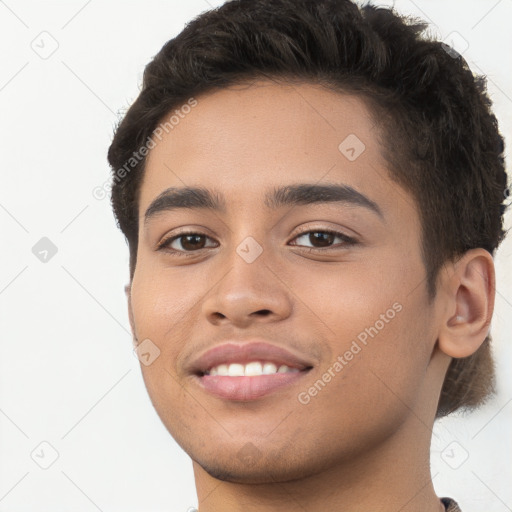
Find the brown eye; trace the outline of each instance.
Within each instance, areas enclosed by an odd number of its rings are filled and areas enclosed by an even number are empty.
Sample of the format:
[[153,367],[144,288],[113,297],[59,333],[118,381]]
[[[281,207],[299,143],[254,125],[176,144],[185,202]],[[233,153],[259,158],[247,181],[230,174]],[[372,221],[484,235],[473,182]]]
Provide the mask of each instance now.
[[207,246],[207,241],[209,237],[200,233],[181,233],[181,234],[170,237],[159,244],[157,250],[165,250],[177,254],[194,252],[209,247],[215,247],[215,244]]
[[204,235],[191,234],[193,235],[183,235],[175,240],[181,240],[181,247],[186,250],[190,250],[199,249],[203,248],[205,244]]
[[332,233],[320,232],[310,232],[309,235],[309,241],[313,244],[319,244],[319,247],[323,247],[328,246],[334,241],[335,237]]
[[[341,240],[341,243],[335,244],[339,246],[347,246],[354,245],[358,242],[356,240],[343,234],[343,233],[327,230],[310,230],[299,235],[293,240],[298,240],[302,239],[306,242],[311,244],[310,249],[314,249],[331,248],[333,243],[337,239]],[[303,246],[303,243],[295,243],[291,245]]]

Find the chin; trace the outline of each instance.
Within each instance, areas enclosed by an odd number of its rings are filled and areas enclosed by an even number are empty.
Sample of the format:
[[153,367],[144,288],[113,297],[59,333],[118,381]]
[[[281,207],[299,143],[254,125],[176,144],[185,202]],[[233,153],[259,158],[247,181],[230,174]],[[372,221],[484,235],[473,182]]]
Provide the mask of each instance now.
[[267,454],[256,452],[252,443],[247,443],[238,453],[230,454],[224,458],[212,453],[210,457],[200,457],[196,458],[189,454],[193,460],[197,464],[212,477],[219,480],[233,483],[248,484],[283,483],[302,479],[320,472],[325,469],[325,462],[317,459],[309,460],[303,457],[299,460],[295,454],[290,454],[286,456],[282,453],[271,452]]

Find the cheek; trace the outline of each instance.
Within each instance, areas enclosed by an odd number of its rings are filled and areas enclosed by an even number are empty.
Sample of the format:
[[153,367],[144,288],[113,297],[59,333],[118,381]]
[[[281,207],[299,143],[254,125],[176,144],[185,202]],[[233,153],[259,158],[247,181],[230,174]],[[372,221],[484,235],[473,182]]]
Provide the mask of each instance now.
[[[394,274],[383,257],[374,263],[367,261],[348,262],[335,266],[315,267],[306,273],[302,271],[286,275],[283,278],[297,297],[299,305],[304,305],[303,309],[308,314],[308,310],[314,313],[314,319],[319,326],[325,328],[326,335],[333,340],[335,347],[337,338],[342,349],[347,340],[355,338],[361,332],[378,322],[378,327],[384,325],[380,315],[385,315],[386,326],[395,318],[398,306],[392,307],[395,302],[402,304],[404,300],[404,294],[400,284],[402,279]],[[403,268],[397,270],[403,279],[408,279]]]
[[[343,425],[347,432],[358,431],[364,439],[393,432],[415,407],[420,397],[424,374],[428,361],[428,353],[421,344],[424,335],[411,319],[412,308],[406,304],[389,304],[389,300],[382,300],[382,307],[376,307],[369,316],[360,314],[359,310],[345,311],[347,320],[340,314],[336,330],[339,335],[331,339],[332,355],[321,366],[303,390],[310,397],[309,412],[302,420],[312,429],[318,428],[318,418],[322,418],[321,423],[325,423],[326,435],[335,435],[336,429],[330,430],[329,425]],[[326,382],[325,387],[319,380]]]
[[168,278],[164,279],[162,273],[157,271],[149,265],[139,265],[133,277],[131,292],[131,301],[137,339],[140,343],[148,339],[156,346],[158,350],[152,349],[152,361],[147,365],[141,360],[141,371],[148,393],[157,412],[165,423],[166,416],[171,413],[172,405],[181,402],[181,388],[177,383],[177,377],[176,361],[180,352],[191,336],[183,320],[193,307],[187,294]]
[[175,378],[178,372],[177,363],[180,354],[191,338],[191,324],[189,319],[198,315],[200,305],[201,289],[191,286],[189,281],[174,279],[169,276],[150,268],[147,270],[142,266],[136,270],[132,284],[131,297],[132,309],[137,339],[141,342],[146,339],[151,340],[158,348],[160,356],[149,366],[141,366],[148,389],[152,389],[151,382],[159,379],[164,380]]
[[329,354],[326,368],[340,356],[344,367],[358,366],[358,370],[351,373],[350,385],[368,390],[367,396],[373,395],[376,389],[370,389],[372,381],[378,389],[389,385],[391,395],[394,390],[404,390],[405,398],[411,400],[421,383],[420,374],[426,370],[433,344],[425,286],[423,267],[419,259],[407,253],[395,251],[387,253],[382,251],[374,261],[348,263],[336,270],[309,273],[300,281],[295,281],[297,293],[309,308],[315,312],[316,323],[322,327],[329,341]]
[[179,324],[183,316],[192,309],[197,301],[198,290],[194,291],[193,286],[187,284],[178,279],[174,279],[163,271],[158,271],[154,268],[148,268],[150,265],[142,265],[137,268],[133,278],[131,297],[133,314],[137,330],[149,338],[149,331],[161,336],[162,332],[172,329],[174,325]]
[[414,408],[419,398],[435,340],[431,334],[430,317],[422,285],[414,293],[400,281],[393,287],[383,287],[373,297],[371,311],[362,318],[358,316],[359,325],[354,325],[349,339],[350,347],[345,354],[350,358],[353,351],[358,353],[352,357],[355,362],[350,384],[354,390],[359,390],[361,406],[367,410],[384,410],[393,411],[397,414],[408,414],[409,409]]

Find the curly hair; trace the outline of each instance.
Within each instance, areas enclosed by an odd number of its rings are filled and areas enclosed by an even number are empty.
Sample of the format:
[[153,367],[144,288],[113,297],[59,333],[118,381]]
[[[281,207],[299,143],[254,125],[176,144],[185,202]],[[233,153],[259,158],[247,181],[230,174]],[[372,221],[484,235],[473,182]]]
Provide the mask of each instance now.
[[[126,237],[130,251],[130,279],[134,273],[137,259],[139,194],[149,143],[161,121],[175,109],[199,94],[262,78],[291,82],[316,83],[338,92],[356,94],[365,101],[382,133],[381,144],[391,178],[410,192],[416,201],[422,225],[421,252],[426,271],[429,301],[435,297],[437,276],[442,265],[479,246],[493,254],[504,237],[503,222],[507,184],[504,157],[504,143],[486,89],[486,77],[474,75],[463,58],[451,48],[427,35],[428,24],[420,20],[398,15],[394,10],[370,5],[359,6],[349,0],[232,0],[195,18],[174,38],[168,41],[145,68],[140,94],[117,127],[107,156],[113,172],[111,201],[118,225]],[[489,335],[480,348],[469,357],[451,360],[441,391],[436,418],[459,409],[472,409],[485,402],[495,389],[495,375]]]

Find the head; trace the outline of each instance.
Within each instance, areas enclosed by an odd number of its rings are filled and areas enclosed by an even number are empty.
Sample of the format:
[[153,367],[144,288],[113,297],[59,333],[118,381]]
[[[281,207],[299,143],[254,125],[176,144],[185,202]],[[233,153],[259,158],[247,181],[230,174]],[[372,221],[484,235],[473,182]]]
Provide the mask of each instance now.
[[[310,355],[316,381],[347,350],[361,355],[308,404],[294,403],[293,432],[308,443],[303,426],[329,437],[341,422],[362,441],[390,434],[418,404],[428,403],[435,417],[482,404],[492,392],[494,375],[488,329],[493,306],[494,280],[492,256],[504,236],[502,225],[506,184],[503,144],[482,77],[474,77],[463,58],[424,36],[425,25],[382,8],[359,7],[347,0],[235,0],[196,18],[176,37],[167,43],[145,69],[142,91],[117,128],[108,156],[113,172],[112,205],[130,249],[130,316],[137,341],[150,338],[162,355],[142,371],[152,400],[168,429],[190,454],[202,434],[222,438],[226,429],[248,442],[256,434],[227,416],[216,398],[211,399],[212,422],[199,419],[204,412],[185,391],[192,378],[185,371],[196,352],[227,338],[264,337]],[[327,229],[343,233],[340,253],[307,255],[286,242],[298,240],[297,225],[323,234]],[[222,207],[214,211],[190,208],[158,212],[165,190],[187,186],[201,189],[181,201],[192,205],[209,188]],[[158,248],[181,226],[204,236],[200,251],[187,258]],[[303,199],[320,192],[304,185],[343,185],[345,204],[327,200],[319,204]],[[249,236],[262,251],[249,265],[236,250]],[[285,186],[302,183],[302,199],[292,205],[283,200],[294,194]],[[340,411],[318,418],[338,399],[341,410],[357,411],[348,419]],[[362,429],[361,420],[372,406],[378,410]],[[278,434],[271,449],[287,453]],[[399,402],[383,386],[394,393],[407,389]]]

